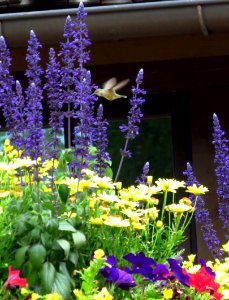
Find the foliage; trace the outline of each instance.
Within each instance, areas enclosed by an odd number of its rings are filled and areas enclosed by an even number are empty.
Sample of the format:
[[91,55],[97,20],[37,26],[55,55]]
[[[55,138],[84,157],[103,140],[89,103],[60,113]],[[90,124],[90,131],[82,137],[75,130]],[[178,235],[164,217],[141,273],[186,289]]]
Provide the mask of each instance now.
[[[201,197],[209,190],[196,181],[190,169],[188,183],[174,179],[154,179],[149,173],[149,163],[145,164],[136,184],[124,188],[118,179],[124,159],[132,156],[129,144],[139,133],[139,124],[143,115],[141,109],[145,92],[141,87],[144,73],[142,69],[138,72],[136,81],[131,90],[130,110],[127,116],[127,122],[119,127],[125,138],[124,147],[120,150],[121,158],[117,173],[114,177],[109,154],[107,150],[108,140],[106,135],[108,123],[103,117],[103,110],[101,105],[94,117],[95,102],[99,99],[95,94],[97,87],[93,85],[90,72],[83,65],[90,59],[87,48],[90,43],[85,20],[86,14],[82,3],[80,3],[75,21],[67,17],[64,32],[65,42],[61,42],[61,49],[57,56],[53,48],[49,51],[49,62],[45,71],[41,69],[39,51],[41,46],[34,32],[31,30],[26,58],[28,65],[25,75],[28,80],[28,86],[24,88],[14,79],[9,70],[11,61],[4,37],[0,37],[0,87],[1,91],[0,104],[2,106],[10,139],[6,139],[0,156],[1,196],[0,217],[0,251],[3,287],[0,293],[4,299],[11,299],[11,293],[19,299],[92,299],[186,299],[209,299],[209,295],[219,300],[229,284],[219,280],[202,260],[199,268],[193,275],[190,270],[181,264],[182,244],[187,238],[185,234],[194,214],[206,212],[200,204]],[[50,113],[49,123],[51,128],[49,136],[46,140],[43,129],[42,100],[47,96]],[[227,149],[225,145],[225,154],[220,159],[220,168],[216,170],[219,177],[219,184],[225,185],[228,168],[223,168],[222,158],[228,163]],[[65,118],[67,123],[68,149],[61,149],[59,136]],[[223,261],[221,255],[219,260],[211,264],[217,273],[221,267],[227,267],[227,260]],[[228,191],[221,188],[218,192],[223,196],[220,202],[221,212],[224,205],[223,200]],[[205,283],[199,285],[197,278],[207,278]],[[223,136],[215,119],[216,132]],[[179,200],[177,195],[183,189],[184,196]],[[131,268],[123,263],[122,258],[132,264]],[[42,86],[42,74],[46,79],[46,84]]]

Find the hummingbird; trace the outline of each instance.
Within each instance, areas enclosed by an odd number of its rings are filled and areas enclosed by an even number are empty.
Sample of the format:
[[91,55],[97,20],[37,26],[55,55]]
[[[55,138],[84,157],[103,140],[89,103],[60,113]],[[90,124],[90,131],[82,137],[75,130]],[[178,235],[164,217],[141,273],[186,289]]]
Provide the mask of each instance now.
[[117,80],[114,76],[113,78],[111,78],[103,84],[102,88],[100,88],[96,89],[94,93],[98,96],[101,97],[102,97],[110,101],[121,98],[127,98],[127,96],[116,93],[116,90],[118,90],[125,86],[129,81],[129,79],[126,79],[118,83],[117,84]]

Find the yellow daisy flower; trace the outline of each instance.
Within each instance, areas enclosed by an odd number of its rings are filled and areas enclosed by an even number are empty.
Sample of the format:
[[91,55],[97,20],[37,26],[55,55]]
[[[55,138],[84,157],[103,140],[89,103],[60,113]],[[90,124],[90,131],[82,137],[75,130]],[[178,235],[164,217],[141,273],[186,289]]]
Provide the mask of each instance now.
[[128,219],[124,219],[124,220],[119,216],[109,216],[105,219],[104,223],[105,225],[113,227],[129,227],[130,225],[130,223]]
[[158,188],[164,192],[169,192],[176,193],[176,190],[181,187],[185,187],[185,182],[183,181],[178,181],[174,179],[162,179],[160,178],[155,182]]
[[193,186],[188,186],[186,190],[186,192],[193,194],[196,196],[198,196],[202,194],[204,194],[209,191],[207,187],[205,187],[202,185],[198,186],[195,184],[191,185]]
[[193,211],[193,207],[185,204],[180,203],[178,204],[171,204],[166,206],[165,209],[170,212],[175,213],[191,212]]

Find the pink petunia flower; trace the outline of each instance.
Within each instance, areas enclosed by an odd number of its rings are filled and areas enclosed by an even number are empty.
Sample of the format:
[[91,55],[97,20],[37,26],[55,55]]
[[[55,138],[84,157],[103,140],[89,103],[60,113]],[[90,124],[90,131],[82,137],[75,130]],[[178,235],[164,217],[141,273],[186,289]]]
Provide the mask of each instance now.
[[8,277],[6,281],[3,286],[6,290],[10,285],[16,286],[20,286],[25,288],[26,286],[26,278],[20,278],[20,270],[13,270],[11,266],[9,266],[8,269]]

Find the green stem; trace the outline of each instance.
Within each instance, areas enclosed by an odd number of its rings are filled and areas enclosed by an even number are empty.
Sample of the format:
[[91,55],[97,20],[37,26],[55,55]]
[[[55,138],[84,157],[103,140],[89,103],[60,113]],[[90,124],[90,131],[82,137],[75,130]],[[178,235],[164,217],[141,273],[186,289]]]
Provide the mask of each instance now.
[[[123,163],[124,157],[124,155],[122,154],[119,165],[115,178],[114,182],[117,182],[121,169]],[[129,140],[129,138],[126,138],[125,146],[124,147],[123,151],[124,153],[127,149],[128,144]]]
[[161,217],[161,221],[163,221],[164,213],[167,200],[167,193],[169,192],[165,191],[164,194],[163,204],[162,209]]

